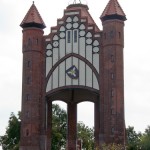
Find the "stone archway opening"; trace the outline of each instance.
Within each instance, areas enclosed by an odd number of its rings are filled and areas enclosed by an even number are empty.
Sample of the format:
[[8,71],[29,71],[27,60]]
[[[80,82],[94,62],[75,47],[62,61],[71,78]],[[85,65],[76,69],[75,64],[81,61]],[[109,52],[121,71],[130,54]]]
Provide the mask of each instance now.
[[[77,133],[78,133],[77,128],[78,123],[77,125],[78,119],[77,121],[78,116],[77,113],[78,113],[77,106],[81,104],[81,107],[83,102],[83,105],[86,100],[88,103],[89,104],[93,103],[94,107],[94,115],[93,115],[97,123],[94,122],[94,125],[95,133],[93,137],[94,141],[94,147],[96,146],[95,144],[98,143],[97,136],[98,138],[99,131],[98,133],[99,127],[99,111],[98,113],[99,107],[99,96],[98,91],[87,88],[76,88],[78,87],[74,88],[58,89],[50,93],[48,93],[47,98],[47,107],[48,117],[47,122],[48,122],[47,126],[49,131],[48,133],[52,131],[51,121],[51,114],[52,102],[62,99],[61,100],[66,103],[67,107],[67,123],[66,148],[64,149],[70,150],[68,149],[73,149],[78,146],[77,145],[78,138]],[[52,136],[51,135],[47,135],[48,139],[46,140],[50,141],[52,140]],[[80,113],[78,114],[80,115],[81,115]],[[84,105],[83,108],[85,107]],[[86,108],[85,111],[86,113]],[[52,148],[47,148],[50,149]],[[80,109],[78,110],[80,111]],[[49,145],[51,145],[52,143]],[[91,123],[91,120],[90,121]]]
[[52,102],[52,136],[51,143],[52,141],[51,148],[52,149],[64,150],[66,149],[67,133],[67,104],[64,102],[60,100],[56,100]]
[[79,150],[84,148],[89,149],[94,149],[94,104],[95,103],[86,101],[84,102],[78,103],[77,108],[77,120],[78,124],[77,133],[77,142],[79,149]]
[[77,109],[78,111],[77,115],[78,117],[77,121],[80,122],[81,121],[82,122],[89,127],[94,127],[94,103],[93,102],[89,102],[88,101],[84,102],[78,103]]

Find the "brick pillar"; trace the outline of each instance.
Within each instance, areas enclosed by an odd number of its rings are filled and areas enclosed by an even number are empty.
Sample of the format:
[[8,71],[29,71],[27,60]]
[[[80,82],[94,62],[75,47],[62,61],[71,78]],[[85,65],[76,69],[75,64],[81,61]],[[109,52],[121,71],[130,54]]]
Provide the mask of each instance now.
[[67,150],[76,150],[76,146],[77,142],[76,144],[77,136],[77,104],[71,103],[69,103],[68,106],[68,135],[67,139],[68,137],[67,142]]
[[46,129],[47,135],[47,139],[46,142],[47,140],[46,145],[46,150],[51,150],[51,144],[52,136],[51,138],[52,134],[52,102],[50,101],[51,102],[47,102],[46,112],[47,116],[46,114],[47,120],[46,118],[47,122]]
[[99,138],[100,132],[100,114],[99,101],[98,101],[93,105],[95,105],[94,108],[95,106],[94,112],[95,110],[94,114],[95,112],[94,116],[95,120],[94,118],[95,129],[94,133],[95,141],[95,148],[99,148],[100,144],[99,142],[100,142]]

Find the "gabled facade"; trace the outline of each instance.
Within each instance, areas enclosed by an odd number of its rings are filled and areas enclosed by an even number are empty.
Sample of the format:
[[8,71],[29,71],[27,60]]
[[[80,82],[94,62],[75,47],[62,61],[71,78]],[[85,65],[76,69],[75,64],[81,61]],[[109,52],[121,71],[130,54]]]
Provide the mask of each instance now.
[[95,138],[95,147],[100,148],[102,143],[114,143],[125,144],[125,132],[124,109],[124,88],[123,65],[124,30],[124,22],[127,18],[117,0],[110,0],[103,12],[100,18],[103,26],[103,30],[100,30],[89,13],[88,10],[88,6],[83,4],[71,4],[64,10],[64,14],[62,18],[57,20],[57,24],[55,27],[51,27],[51,34],[44,36],[43,34],[43,30],[46,26],[34,4],[34,2],[20,25],[23,29],[23,67],[22,100],[21,135],[20,150],[51,150],[52,102],[56,100],[61,100],[67,103],[68,119],[67,144],[65,149],[69,150],[76,150],[77,144],[77,104],[84,101],[88,101],[93,102],[95,106],[94,111],[94,116],[95,120],[94,125],[95,130],[94,134]]

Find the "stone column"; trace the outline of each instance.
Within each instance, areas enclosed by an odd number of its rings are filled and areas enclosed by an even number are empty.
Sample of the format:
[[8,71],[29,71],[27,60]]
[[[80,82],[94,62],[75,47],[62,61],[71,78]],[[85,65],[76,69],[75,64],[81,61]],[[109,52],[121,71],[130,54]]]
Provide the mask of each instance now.
[[94,111],[94,119],[95,129],[94,133],[95,141],[95,148],[98,148],[99,150],[100,145],[99,141],[100,142],[99,136],[100,134],[100,110],[99,101],[98,101],[93,105],[95,105],[94,108],[95,106]]
[[68,106],[68,131],[67,135],[68,133],[67,138],[67,150],[76,150],[76,148],[77,142],[76,144],[77,138],[77,104],[73,103],[69,103]]
[[47,126],[46,124],[47,138],[46,145],[47,149],[45,150],[51,150],[51,144],[52,136],[51,138],[52,134],[52,101],[48,102],[47,101],[46,114],[46,118],[47,116],[46,122]]

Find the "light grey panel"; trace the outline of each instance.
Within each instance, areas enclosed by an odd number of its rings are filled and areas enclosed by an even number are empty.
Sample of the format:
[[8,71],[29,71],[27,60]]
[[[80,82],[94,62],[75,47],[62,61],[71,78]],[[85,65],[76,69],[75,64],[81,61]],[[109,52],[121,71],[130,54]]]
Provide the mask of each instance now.
[[75,28],[75,29],[79,27],[79,23],[73,23],[73,28]]
[[79,19],[76,15],[73,19],[73,22],[78,22],[79,20]]
[[92,38],[92,33],[90,32],[89,31],[86,35],[87,38]]
[[50,42],[52,40],[50,38],[46,38],[45,40],[46,42]]
[[52,67],[52,57],[46,57],[46,77]]
[[[66,33],[66,54],[72,53],[72,30],[67,30]],[[68,35],[68,32],[70,31],[70,42],[68,42],[68,37],[69,39]]]
[[48,58],[49,57],[52,56],[52,50],[48,49],[50,50],[47,50],[46,54]]
[[94,73],[93,74],[93,88],[99,90],[99,86],[98,81]]
[[78,54],[78,38],[79,40],[78,35],[78,30],[77,29],[72,31],[74,32],[73,33],[75,32],[73,31],[77,31],[77,41],[75,43],[74,40],[74,33],[73,36],[73,53],[74,53]]
[[79,85],[81,85],[85,86],[85,63],[83,61],[79,60]]
[[99,47],[94,47],[93,49],[93,53],[98,53],[99,51]]
[[69,16],[70,14],[71,16],[74,15],[79,14],[79,12],[75,11],[76,12],[70,11],[72,12],[67,12],[64,14]]
[[66,77],[65,68],[65,61],[63,61],[59,66],[59,87],[64,86],[65,86],[65,75]]
[[[69,57],[66,61],[66,70],[70,68],[72,65],[72,57]],[[71,79],[66,73],[66,85],[71,85]]]
[[79,34],[82,38],[85,34],[85,31],[83,30],[84,31],[80,31]]
[[58,88],[58,67],[54,70],[53,75],[53,89]]
[[61,26],[60,29],[60,31],[65,31],[66,30],[64,26]]
[[85,37],[82,37],[78,40],[80,41],[79,44],[79,54],[85,58]]
[[91,68],[87,65],[86,66],[86,86],[91,87],[92,87],[92,72]]
[[58,35],[55,35],[53,38],[53,40],[58,40],[59,39]]
[[98,46],[99,44],[99,43],[96,39],[93,43],[93,46]]
[[52,33],[56,33],[58,31],[56,30],[51,30]]
[[93,54],[93,64],[99,74],[99,54]]
[[60,59],[64,57],[65,55],[65,39],[61,39],[59,40],[60,50]]
[[66,26],[66,27],[69,31],[72,27],[72,23],[67,23]]
[[61,37],[59,38],[65,38],[66,35],[65,32],[60,32],[59,36]]
[[52,78],[50,76],[48,83],[47,82],[46,92],[50,91],[52,88]]
[[87,28],[89,29],[87,30],[92,30],[94,28],[91,26]]
[[86,28],[84,24],[81,24],[79,28],[81,30],[85,30],[85,28]]
[[52,45],[50,44],[48,44],[46,48],[48,51],[48,49],[52,49]]
[[86,42],[88,45],[92,44],[92,40],[93,39],[89,38],[87,40],[86,38]]
[[[78,64],[78,58],[73,57],[73,65],[76,66],[76,67],[79,71]],[[73,85],[78,85],[78,79],[73,79]]]
[[58,60],[58,48],[53,48],[53,66]]
[[69,16],[66,20],[66,22],[72,22],[72,18],[70,17]]
[[65,22],[63,21],[59,21],[58,24],[63,24]]
[[86,59],[90,62],[92,63],[92,47],[93,46],[89,45],[87,46],[86,47]]
[[58,41],[54,41],[53,44],[54,49],[55,48],[59,46],[59,42]]

